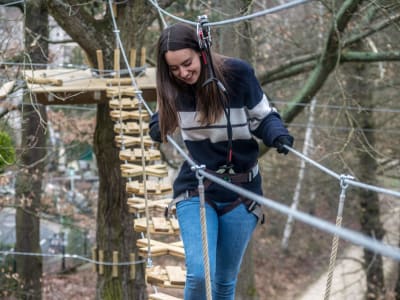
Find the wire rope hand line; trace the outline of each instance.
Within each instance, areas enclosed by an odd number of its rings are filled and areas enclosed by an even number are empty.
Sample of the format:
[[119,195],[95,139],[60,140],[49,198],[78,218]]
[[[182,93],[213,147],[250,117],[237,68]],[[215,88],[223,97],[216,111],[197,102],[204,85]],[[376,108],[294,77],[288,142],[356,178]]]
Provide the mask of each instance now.
[[208,179],[224,187],[245,197],[255,201],[259,204],[270,208],[281,213],[292,216],[296,219],[304,223],[331,234],[336,234],[340,237],[355,244],[366,248],[370,250],[392,258],[396,260],[400,261],[400,248],[386,244],[382,242],[352,230],[344,228],[337,228],[336,226],[329,222],[303,212],[295,210],[276,201],[264,197],[230,183],[203,170],[199,170],[200,174],[201,174]]
[[51,257],[60,257],[77,259],[98,265],[113,266],[125,266],[139,264],[143,263],[146,261],[143,259],[131,262],[111,262],[99,261],[75,254],[62,254],[40,253],[24,252],[8,251],[0,251],[0,255],[9,256],[7,255],[29,256]]
[[[213,22],[209,23],[210,26],[214,26],[225,25],[238,22],[247,20],[265,15],[274,13],[303,4],[314,0],[296,0],[291,2],[279,5],[265,10],[244,16],[217,22]],[[149,0],[149,1],[158,11],[163,13],[168,16],[178,21],[193,25],[196,25],[196,23],[174,15],[163,9],[158,5],[157,1]]]
[[339,180],[343,180],[348,184],[377,192],[383,193],[394,196],[399,197],[400,197],[400,192],[383,188],[355,181],[353,177],[346,177],[343,179],[340,175],[325,167],[311,159],[307,157],[298,151],[286,145],[284,145],[285,148],[300,158],[304,160],[318,168],[326,173]]

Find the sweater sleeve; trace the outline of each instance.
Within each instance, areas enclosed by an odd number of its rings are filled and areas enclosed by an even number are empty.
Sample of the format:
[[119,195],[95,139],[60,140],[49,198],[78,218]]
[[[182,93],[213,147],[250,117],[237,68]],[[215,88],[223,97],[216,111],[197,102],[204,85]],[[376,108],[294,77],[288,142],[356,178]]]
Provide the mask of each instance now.
[[255,136],[263,140],[264,144],[269,147],[273,145],[274,140],[278,137],[284,135],[289,135],[288,131],[284,125],[280,116],[276,109],[270,105],[269,100],[265,93],[263,91],[255,75],[253,68],[252,69],[249,65],[243,77],[246,84],[246,105],[250,129]]

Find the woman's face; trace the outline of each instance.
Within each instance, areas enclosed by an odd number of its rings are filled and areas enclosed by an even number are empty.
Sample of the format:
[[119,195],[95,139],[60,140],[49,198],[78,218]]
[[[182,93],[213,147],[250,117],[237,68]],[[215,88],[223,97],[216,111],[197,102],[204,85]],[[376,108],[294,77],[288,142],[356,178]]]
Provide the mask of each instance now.
[[166,63],[167,63],[172,74],[178,79],[186,83],[191,85],[196,83],[200,76],[201,68],[201,64],[200,57],[199,53],[194,50],[190,48],[180,49],[182,50],[170,51],[166,51],[165,56]]

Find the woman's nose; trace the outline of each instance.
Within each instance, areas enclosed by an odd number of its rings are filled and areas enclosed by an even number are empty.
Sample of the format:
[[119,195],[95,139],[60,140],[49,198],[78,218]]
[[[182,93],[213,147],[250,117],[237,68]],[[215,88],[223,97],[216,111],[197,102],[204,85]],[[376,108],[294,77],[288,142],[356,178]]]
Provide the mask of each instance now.
[[180,70],[180,77],[184,78],[185,77],[186,77],[188,72],[187,68],[183,67],[181,67]]

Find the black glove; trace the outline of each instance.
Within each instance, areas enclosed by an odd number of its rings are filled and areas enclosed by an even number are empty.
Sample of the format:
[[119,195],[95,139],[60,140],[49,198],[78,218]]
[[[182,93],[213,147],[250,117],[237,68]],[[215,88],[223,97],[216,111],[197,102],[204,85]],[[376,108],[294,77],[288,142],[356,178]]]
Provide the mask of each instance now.
[[160,143],[162,142],[160,129],[159,127],[159,123],[157,122],[153,124],[152,124],[151,128],[150,126],[149,134],[152,140],[156,142]]
[[277,147],[277,152],[282,154],[287,155],[289,151],[289,150],[284,147],[284,145],[291,147],[292,147],[294,139],[292,136],[288,135],[283,135],[279,136],[274,140],[273,145],[276,149]]

